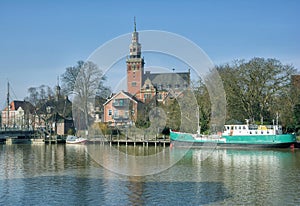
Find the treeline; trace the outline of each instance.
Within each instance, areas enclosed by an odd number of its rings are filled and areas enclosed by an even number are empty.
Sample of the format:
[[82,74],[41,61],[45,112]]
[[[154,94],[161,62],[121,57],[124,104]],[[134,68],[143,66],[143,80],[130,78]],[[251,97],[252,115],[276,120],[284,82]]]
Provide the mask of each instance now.
[[[279,117],[279,123],[283,125],[284,129],[289,132],[298,132],[299,124],[299,94],[291,84],[291,76],[296,74],[296,69],[291,65],[285,65],[275,59],[254,58],[249,61],[242,60],[231,62],[233,63],[217,66],[216,68],[222,80],[226,96],[226,123],[245,123],[245,119],[261,124],[272,124]],[[209,95],[204,84],[199,80],[194,86],[194,92],[198,102],[200,110],[200,124],[204,130],[209,129],[210,115],[211,110],[210,108]]]

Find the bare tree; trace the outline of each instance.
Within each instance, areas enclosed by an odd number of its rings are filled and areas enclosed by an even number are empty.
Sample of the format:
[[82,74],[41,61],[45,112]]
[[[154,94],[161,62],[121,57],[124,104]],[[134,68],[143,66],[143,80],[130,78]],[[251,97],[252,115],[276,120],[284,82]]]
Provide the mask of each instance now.
[[26,97],[25,98],[26,101],[28,101],[35,106],[42,101],[46,99],[47,99],[48,96],[53,96],[53,91],[49,86],[45,85],[41,85],[38,87],[30,87],[28,90],[28,96]]
[[84,64],[84,61],[78,61],[76,66],[68,67],[67,66],[65,73],[61,75],[62,79],[62,87],[66,94],[73,94],[75,84],[76,80],[81,68],[83,68]]
[[62,80],[65,86],[65,90],[70,94],[74,94],[73,105],[73,117],[77,120],[82,120],[76,122],[76,127],[79,129],[87,129],[90,124],[90,118],[94,109],[95,97],[104,90],[107,90],[107,87],[104,86],[103,83],[105,79],[102,72],[97,65],[92,62],[85,62],[80,61],[77,66],[73,67],[69,67],[63,75]]

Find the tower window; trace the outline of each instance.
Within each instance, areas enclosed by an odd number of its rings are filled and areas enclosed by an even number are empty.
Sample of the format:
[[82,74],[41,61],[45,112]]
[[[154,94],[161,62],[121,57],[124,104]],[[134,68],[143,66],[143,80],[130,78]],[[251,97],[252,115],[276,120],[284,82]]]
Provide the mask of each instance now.
[[131,86],[135,87],[137,85],[136,82],[132,82],[131,85]]

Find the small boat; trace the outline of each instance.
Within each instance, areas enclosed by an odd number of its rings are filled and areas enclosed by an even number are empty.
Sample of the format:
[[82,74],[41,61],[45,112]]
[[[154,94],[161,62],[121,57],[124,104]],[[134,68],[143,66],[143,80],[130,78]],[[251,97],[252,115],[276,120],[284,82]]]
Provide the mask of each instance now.
[[199,146],[204,146],[229,147],[235,147],[258,148],[284,148],[293,147],[296,143],[296,136],[293,134],[283,134],[281,125],[261,125],[249,124],[247,120],[247,124],[239,125],[225,125],[223,133],[216,135],[208,135],[206,136],[198,134],[183,133],[179,132],[170,131],[170,139],[173,146],[188,146],[192,147]]
[[87,139],[85,138],[75,136],[71,135],[69,135],[68,137],[67,135],[66,142],[68,144],[83,144],[87,142]]

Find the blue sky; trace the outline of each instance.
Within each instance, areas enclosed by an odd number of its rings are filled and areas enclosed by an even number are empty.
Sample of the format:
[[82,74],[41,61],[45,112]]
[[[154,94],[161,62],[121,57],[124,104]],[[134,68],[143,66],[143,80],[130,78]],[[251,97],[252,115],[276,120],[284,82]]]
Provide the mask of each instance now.
[[[298,70],[300,66],[300,1],[295,0],[283,1],[274,0],[267,1],[255,0],[247,1],[215,0],[191,1],[161,1],[157,0],[147,1],[55,1],[29,1],[1,0],[0,6],[0,107],[4,107],[6,96],[6,89],[7,79],[11,84],[16,98],[22,100],[27,94],[27,89],[32,86],[38,86],[44,84],[54,87],[58,76],[64,73],[66,67],[75,65],[77,61],[87,59],[92,52],[107,41],[124,34],[132,32],[133,28],[133,16],[137,16],[137,30],[162,30],[172,32],[183,36],[194,42],[205,51],[215,64],[230,62],[236,59],[248,59],[255,57],[276,58],[284,63],[293,64]],[[126,66],[124,61],[124,71]]]

